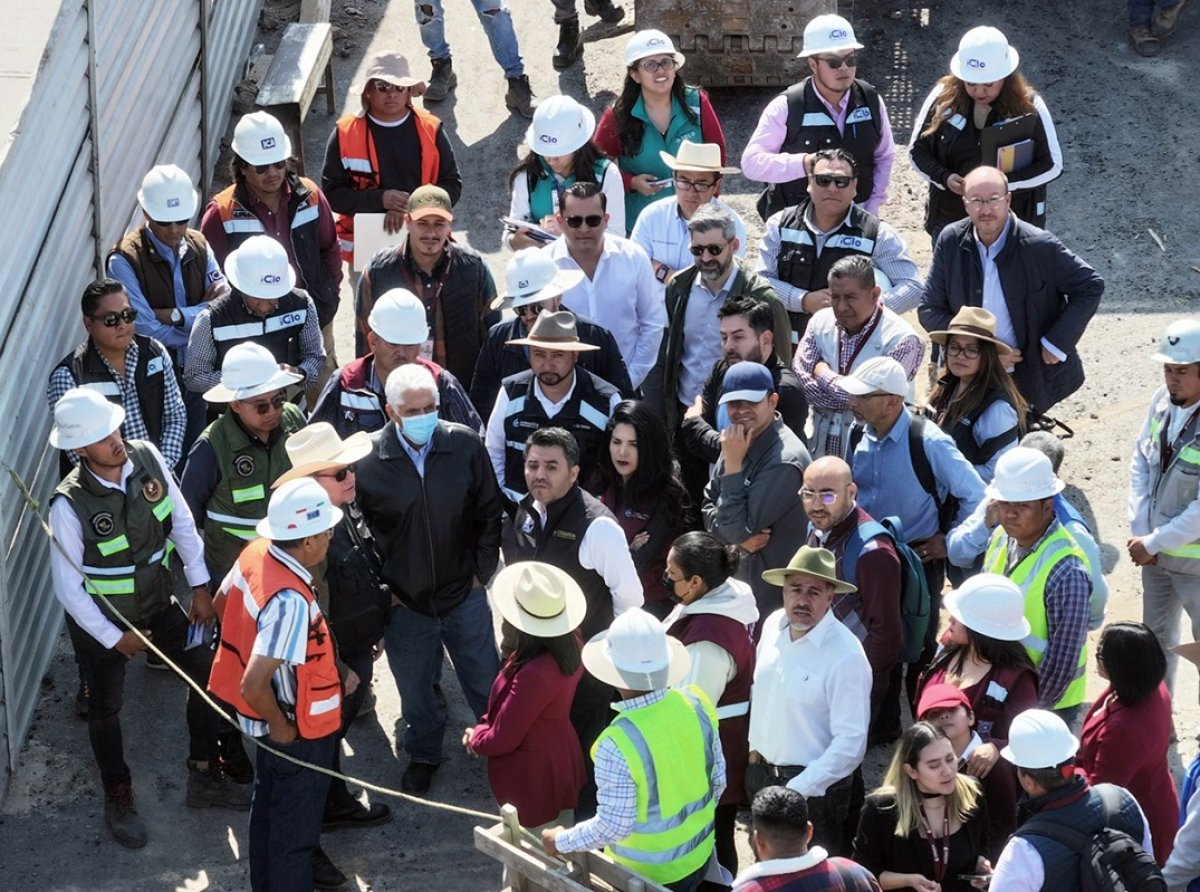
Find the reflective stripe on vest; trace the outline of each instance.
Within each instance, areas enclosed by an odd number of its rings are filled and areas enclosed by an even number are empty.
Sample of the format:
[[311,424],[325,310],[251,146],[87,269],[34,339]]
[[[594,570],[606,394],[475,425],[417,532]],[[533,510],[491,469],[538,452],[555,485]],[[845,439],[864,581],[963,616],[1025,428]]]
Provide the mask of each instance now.
[[214,326],[212,330],[213,341],[240,340],[252,339],[261,336],[264,332],[262,323],[246,323],[234,325]]
[[108,540],[97,542],[97,548],[101,554],[107,557],[121,550],[126,550],[130,547],[127,536],[123,534]]
[[373,411],[378,412],[382,410],[378,399],[372,395],[370,396],[352,391],[343,390],[340,395],[340,405],[347,408],[363,411]]
[[251,501],[261,500],[266,498],[266,494],[264,485],[260,484],[254,486],[243,488],[231,488],[231,495],[235,504],[239,504]]
[[[84,564],[80,566],[84,573],[85,590],[94,595],[109,597],[134,594],[136,590],[135,572],[137,568],[133,565],[99,567]],[[167,540],[166,545],[154,553],[147,563],[152,564],[159,562],[169,567],[171,555],[174,551],[174,542]],[[129,548],[126,541],[122,548]],[[124,535],[117,538],[125,541]]]
[[[1165,493],[1164,503],[1172,506],[1186,501],[1187,489],[1180,493],[1180,487],[1187,487],[1187,481],[1200,473],[1200,451],[1190,443],[1181,447],[1165,471],[1160,472],[1153,486],[1153,495],[1155,505]],[[1149,443],[1155,448],[1148,458],[1152,466],[1159,464],[1163,415],[1157,414],[1151,418],[1148,434]],[[1200,540],[1170,548],[1161,549],[1158,554],[1200,562]],[[1163,522],[1166,518],[1154,516],[1156,512],[1152,507],[1151,526]],[[1180,468],[1179,465],[1191,465],[1190,469]],[[1181,569],[1175,566],[1168,569]]]
[[[1021,589],[1025,597],[1024,612],[1032,631],[1022,642],[1036,669],[1043,661],[1048,644],[1048,619],[1045,602],[1045,587],[1049,576],[1058,563],[1072,556],[1076,557],[1085,569],[1087,565],[1081,550],[1065,529],[1059,523],[1056,530],[1043,540],[1036,551],[1024,557],[1011,573],[1007,572],[1008,556],[1008,538],[1002,527],[997,529],[988,547],[983,570],[1006,576]],[[1080,650],[1074,678],[1052,709],[1063,709],[1083,702],[1086,691],[1087,647],[1086,639]]]
[[291,228],[296,229],[306,224],[317,220],[319,215],[319,206],[314,202],[301,207],[297,210],[291,222]]
[[209,510],[206,514],[209,519],[217,522],[221,530],[228,534],[247,541],[257,538],[256,526],[258,519],[228,515]]
[[250,218],[236,218],[230,219],[224,222],[223,227],[226,234],[245,233],[264,233],[265,229],[262,224],[257,218],[252,217]]

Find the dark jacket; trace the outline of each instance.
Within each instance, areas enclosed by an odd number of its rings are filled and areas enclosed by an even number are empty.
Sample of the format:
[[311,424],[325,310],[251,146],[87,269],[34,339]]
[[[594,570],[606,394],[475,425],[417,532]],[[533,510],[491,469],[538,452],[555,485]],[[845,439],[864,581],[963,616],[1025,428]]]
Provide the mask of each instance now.
[[[1104,293],[1105,281],[1095,270],[1065,247],[1054,235],[1011,216],[1006,242],[996,259],[1002,289],[1023,358],[1013,372],[1014,382],[1027,401],[1042,413],[1075,392],[1085,380],[1082,363],[1076,348]],[[926,331],[945,330],[962,305],[981,306],[983,298],[983,271],[972,222],[966,218],[944,228],[937,242],[919,313],[919,321]],[[1042,361],[1042,337],[1067,355],[1067,361],[1048,366]]]
[[377,542],[383,561],[383,579],[404,605],[423,615],[436,617],[458,607],[471,591],[473,578],[485,583],[497,568],[500,540],[500,520],[503,503],[488,456],[479,435],[462,425],[439,421],[425,459],[423,479],[399,439],[394,421],[372,435],[373,451],[357,465],[357,502]]

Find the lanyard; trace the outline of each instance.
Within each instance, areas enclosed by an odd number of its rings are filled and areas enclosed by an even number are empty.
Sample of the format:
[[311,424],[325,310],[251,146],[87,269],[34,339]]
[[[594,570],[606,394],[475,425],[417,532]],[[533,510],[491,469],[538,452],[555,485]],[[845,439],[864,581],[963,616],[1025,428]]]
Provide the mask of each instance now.
[[860,339],[847,360],[843,363],[841,355],[841,346],[839,343],[838,358],[839,365],[838,374],[843,376],[849,374],[855,361],[865,347],[882,318],[882,310],[877,308],[873,318],[869,322],[866,328],[860,334]]
[[936,839],[933,835],[925,810],[924,803],[918,802],[921,816],[922,828],[929,842],[934,863],[933,876],[934,881],[940,884],[948,869],[950,836],[949,822],[949,802],[944,803],[943,823],[940,850]]

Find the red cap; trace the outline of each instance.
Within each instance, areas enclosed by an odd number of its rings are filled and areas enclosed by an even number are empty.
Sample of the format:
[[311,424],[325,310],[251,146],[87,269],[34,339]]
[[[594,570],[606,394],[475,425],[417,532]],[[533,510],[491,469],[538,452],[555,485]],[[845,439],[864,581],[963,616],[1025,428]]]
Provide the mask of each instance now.
[[926,687],[919,700],[917,711],[917,719],[921,719],[932,710],[947,708],[958,705],[971,709],[970,701],[962,690],[950,684],[942,683]]

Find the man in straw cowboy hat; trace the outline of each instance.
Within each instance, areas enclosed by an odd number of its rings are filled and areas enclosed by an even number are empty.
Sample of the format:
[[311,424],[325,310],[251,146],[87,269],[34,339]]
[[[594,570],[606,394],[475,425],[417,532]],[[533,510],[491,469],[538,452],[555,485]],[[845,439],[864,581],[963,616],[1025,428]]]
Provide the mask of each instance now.
[[302,379],[300,375],[281,366],[266,348],[252,342],[234,346],[223,360],[221,382],[204,393],[205,399],[211,403],[228,403],[228,409],[205,429],[190,453],[181,481],[181,490],[204,533],[206,559],[213,579],[222,580],[247,542],[255,538],[255,524],[266,515],[270,484],[291,465],[284,444],[287,436],[305,425],[302,413],[285,399],[284,389]]
[[[577,283],[583,275],[579,270],[560,270],[546,252],[538,248],[525,248],[516,252],[506,266],[506,294],[493,303],[493,309],[514,311],[514,318],[501,320],[491,327],[477,359],[471,385],[471,397],[477,409],[485,415],[490,414],[503,379],[529,369],[529,347],[511,343],[525,337],[540,314],[547,311],[556,312],[560,309],[563,292]],[[575,315],[576,331],[581,341],[598,349],[577,354],[577,365],[613,385],[627,398],[634,395],[628,369],[611,332],[591,320]]]
[[[271,485],[274,490],[293,480],[312,478],[324,489],[332,504],[343,511],[341,521],[334,527],[326,558],[313,572],[318,599],[338,646],[338,660],[357,680],[353,690],[348,690],[342,708],[343,722],[337,738],[340,742],[359,712],[371,682],[374,659],[379,655],[392,601],[391,592],[381,580],[381,559],[374,539],[356,504],[356,463],[370,454],[371,444],[367,434],[358,431],[343,441],[330,424],[318,421],[288,436],[285,445],[292,467]],[[391,808],[379,802],[366,807],[350,794],[343,779],[331,779],[323,820],[324,829],[370,826],[388,821]],[[334,768],[340,771],[340,745],[334,752]]]
[[692,662],[684,645],[667,634],[655,618],[638,607],[621,614],[608,629],[593,636],[583,648],[583,663],[590,674],[619,692],[622,699],[613,706],[618,714],[590,749],[595,762],[599,804],[596,816],[569,829],[556,827],[542,831],[543,846],[549,855],[602,848],[619,863],[676,892],[692,892],[701,886],[715,853],[714,817],[716,804],[725,786],[725,762],[717,733],[718,719],[712,703],[699,687],[673,688],[685,677]]
[[858,639],[830,610],[835,593],[855,592],[855,587],[838,579],[834,555],[826,549],[801,546],[786,567],[763,571],[762,579],[782,588],[783,606],[763,621],[757,652],[749,731],[750,761],[747,771],[747,791],[752,794],[766,786],[785,785],[807,797],[814,842],[834,854],[843,853],[843,828],[850,803],[853,782],[866,751],[872,678],[870,665]]
[[[56,403],[50,442],[56,448],[76,451],[80,461],[55,490],[49,513],[51,531],[65,554],[53,548],[50,557],[55,594],[67,613],[67,627],[83,681],[90,693],[89,736],[103,786],[105,824],[119,844],[134,849],[147,844],[147,828],[135,808],[130,767],[125,762],[120,716],[127,662],[146,647],[138,635],[109,619],[108,610],[114,610],[136,627],[197,683],[205,684],[213,655],[207,647],[186,648],[190,624],[207,624],[214,616],[202,546],[187,505],[163,456],[151,442],[121,437],[124,410],[89,388],[72,388]],[[187,712],[189,747],[186,804],[193,807],[216,806],[244,810],[249,806],[249,787],[231,782],[220,769],[220,718],[190,689]],[[174,582],[170,568],[171,554],[177,547],[184,562],[184,573],[192,591],[191,607],[185,611],[173,600]],[[234,733],[229,751],[242,745]]]
[[518,503],[527,491],[524,478],[524,445],[530,433],[542,427],[554,426],[566,429],[574,435],[580,448],[580,480],[585,489],[591,486],[605,440],[606,424],[621,396],[616,387],[576,364],[579,354],[599,349],[579,339],[574,315],[564,310],[539,314],[526,337],[509,341],[510,345],[529,348],[530,369],[504,379],[488,421],[486,443],[496,477],[509,499]]
[[[335,662],[336,646],[325,617],[316,600],[313,570],[325,559],[333,531],[343,515],[316,480],[292,480],[273,492],[266,515],[254,526],[257,537],[239,554],[234,570],[223,581],[215,606],[222,625],[222,642],[212,666],[208,689],[234,708],[243,733],[293,758],[332,770],[342,718],[343,685]],[[256,748],[255,791],[250,815],[249,842],[250,886],[255,892],[342,888],[347,880],[319,847],[321,820],[330,778],[326,773],[302,769],[261,745]]]

